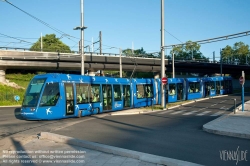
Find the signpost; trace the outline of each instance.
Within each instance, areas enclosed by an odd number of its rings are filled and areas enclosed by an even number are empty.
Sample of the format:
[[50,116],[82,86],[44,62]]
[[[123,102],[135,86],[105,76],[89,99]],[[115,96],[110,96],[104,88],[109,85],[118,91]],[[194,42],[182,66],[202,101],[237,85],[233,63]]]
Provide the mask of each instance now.
[[244,87],[245,79],[245,75],[244,71],[242,71],[242,75],[239,79],[239,82],[242,86],[242,112],[244,112]]
[[17,95],[16,96],[15,94],[14,99],[17,103],[20,99],[21,98]]
[[164,106],[163,110],[166,110],[166,86],[168,82],[168,81],[167,77],[163,77],[162,79],[162,83],[164,88],[164,95],[165,101],[164,102]]

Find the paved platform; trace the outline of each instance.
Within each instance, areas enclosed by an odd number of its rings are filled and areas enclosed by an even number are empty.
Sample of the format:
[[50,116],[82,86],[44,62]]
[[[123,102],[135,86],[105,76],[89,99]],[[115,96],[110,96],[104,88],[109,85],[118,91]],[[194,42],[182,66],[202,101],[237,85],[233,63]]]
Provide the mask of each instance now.
[[[169,165],[167,166],[176,165],[199,165],[194,163],[158,156],[134,151],[110,146],[69,137],[43,131],[39,137],[33,137],[33,139],[24,145],[16,146],[18,148],[11,151],[3,151],[3,155],[11,155],[13,154],[21,156],[18,161],[29,162],[29,165],[49,165],[63,165],[67,166],[74,165],[99,166],[156,166]],[[245,109],[243,113],[240,106],[238,107],[236,114],[233,113],[222,116],[208,123],[203,125],[203,130],[211,133],[250,139],[250,101],[245,103]],[[113,113],[110,115],[119,115],[138,114],[151,112],[152,110],[132,109]],[[11,161],[15,162],[15,160],[11,160],[3,157],[2,161],[0,161],[0,165],[8,165],[12,164]],[[24,165],[24,163],[18,163],[12,165]],[[162,111],[160,110],[153,110],[155,111]],[[21,152],[18,155],[17,152]]]
[[242,110],[242,106],[239,106],[236,110],[236,114],[232,113],[225,115],[222,116],[208,123],[203,125],[203,130],[211,133],[229,136],[237,137],[241,138],[250,139],[250,101],[246,101],[244,105],[244,113]]

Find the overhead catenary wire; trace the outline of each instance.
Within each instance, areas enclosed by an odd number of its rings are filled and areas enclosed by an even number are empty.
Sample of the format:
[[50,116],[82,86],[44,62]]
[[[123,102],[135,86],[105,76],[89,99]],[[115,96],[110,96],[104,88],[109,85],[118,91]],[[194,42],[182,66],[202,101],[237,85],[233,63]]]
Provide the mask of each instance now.
[[[3,1],[9,4],[19,10],[31,17],[37,21],[43,24],[53,30],[62,35],[68,36],[76,39],[80,39],[78,38],[77,38],[68,34],[67,34],[60,30],[54,27],[38,18],[27,12],[13,4],[7,0],[5,0]],[[68,39],[74,42],[77,42],[73,40],[72,39],[67,37]]]
[[[203,40],[195,41],[191,43],[193,43],[204,44],[216,42],[227,40],[241,37],[248,36],[250,32],[250,31],[244,31],[246,32],[242,32],[234,34],[224,36],[212,38]],[[164,46],[162,47],[166,48],[171,48],[177,46],[185,45],[188,43],[183,43],[181,44],[176,44]]]

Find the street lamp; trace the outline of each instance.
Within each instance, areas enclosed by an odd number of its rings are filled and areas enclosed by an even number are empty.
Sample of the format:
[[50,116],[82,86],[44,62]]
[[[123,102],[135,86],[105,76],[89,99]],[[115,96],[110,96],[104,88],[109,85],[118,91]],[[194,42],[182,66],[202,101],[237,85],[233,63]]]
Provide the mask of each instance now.
[[81,43],[80,41],[81,45],[81,75],[84,75],[85,71],[84,73],[84,62],[85,58],[84,53],[84,29],[88,28],[83,25],[84,22],[83,19],[84,21],[83,16],[83,0],[81,0],[81,26],[75,27],[74,30],[81,30]]

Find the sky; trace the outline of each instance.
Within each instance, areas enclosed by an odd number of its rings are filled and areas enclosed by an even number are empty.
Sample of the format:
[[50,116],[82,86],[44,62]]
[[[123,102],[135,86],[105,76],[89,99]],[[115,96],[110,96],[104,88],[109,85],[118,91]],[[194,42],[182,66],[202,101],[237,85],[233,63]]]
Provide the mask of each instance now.
[[[102,31],[102,53],[115,53],[119,54],[119,48],[124,49],[131,48],[138,49],[142,48],[148,53],[159,52],[161,44],[161,0],[84,0],[84,26],[88,27],[84,31],[84,46],[91,45],[92,41],[95,42],[99,40],[99,32]],[[40,36],[53,33],[73,50],[77,51],[80,38],[80,30],[73,30],[74,27],[81,25],[80,0],[8,0],[9,2],[33,16],[41,20],[53,28],[52,29],[7,3],[2,0],[0,0],[0,47],[30,48],[39,38]],[[196,41],[250,31],[250,0],[164,0],[164,6],[165,46],[184,43],[189,40]],[[220,49],[226,47],[227,45],[232,46],[237,42],[241,41],[250,46],[250,33],[248,36],[214,43],[202,44],[200,50],[207,58],[212,58],[214,50],[216,57],[219,57]],[[95,44],[93,50],[98,53],[99,44]],[[30,43],[21,42],[13,38],[24,40]],[[171,49],[168,49],[164,52],[168,55]],[[53,29],[58,29],[64,33],[59,33]],[[5,35],[10,36],[15,38],[6,37]]]

